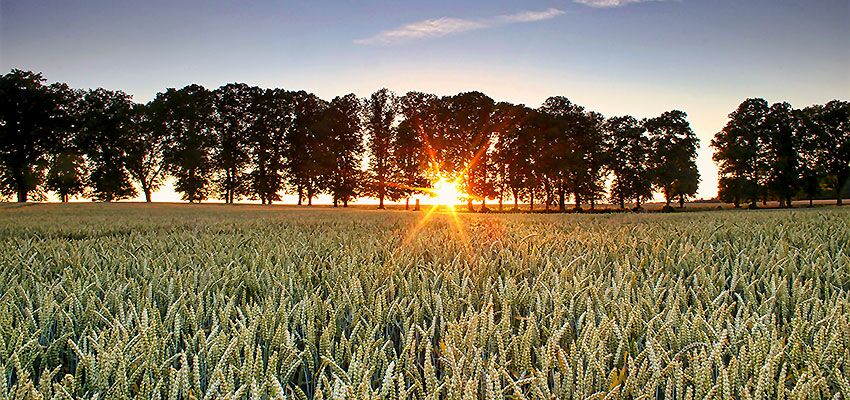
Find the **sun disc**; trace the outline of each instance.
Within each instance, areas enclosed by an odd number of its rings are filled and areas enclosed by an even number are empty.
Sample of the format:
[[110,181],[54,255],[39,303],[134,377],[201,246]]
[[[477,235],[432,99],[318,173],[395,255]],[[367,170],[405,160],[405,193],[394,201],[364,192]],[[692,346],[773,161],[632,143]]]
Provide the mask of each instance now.
[[460,191],[456,181],[451,181],[445,177],[441,177],[433,183],[431,193],[433,197],[435,204],[438,205],[454,206],[459,202],[462,196],[462,192]]

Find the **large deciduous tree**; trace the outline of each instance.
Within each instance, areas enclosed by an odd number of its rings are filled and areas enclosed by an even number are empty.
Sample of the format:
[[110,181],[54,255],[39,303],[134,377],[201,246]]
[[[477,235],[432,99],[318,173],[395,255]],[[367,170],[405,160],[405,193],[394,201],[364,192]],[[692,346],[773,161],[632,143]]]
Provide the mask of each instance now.
[[762,99],[747,99],[730,115],[727,125],[719,132],[715,136],[711,144],[715,151],[713,158],[718,164],[719,170],[719,196],[722,201],[734,203],[735,207],[739,207],[742,201],[749,200],[752,208],[755,206],[761,192],[760,183],[763,179],[762,174],[765,169],[763,155],[763,140],[766,136],[766,120],[769,109],[768,103]]
[[684,207],[685,199],[696,194],[700,177],[696,164],[697,150],[699,146],[699,140],[687,120],[687,114],[678,110],[664,112],[661,116],[646,120],[644,124],[651,140],[652,152],[650,160],[653,183],[665,197],[667,208],[673,199],[678,198],[680,207]]
[[800,175],[798,168],[799,136],[796,131],[800,125],[797,121],[795,110],[787,103],[775,103],[770,108],[766,120],[766,134],[767,158],[769,165],[767,182],[768,188],[779,200],[780,207],[790,207],[797,191]]
[[323,169],[322,158],[325,151],[315,128],[320,121],[327,103],[314,95],[303,91],[293,93],[294,121],[292,128],[288,130],[286,135],[285,164],[290,185],[295,187],[298,198],[298,204],[301,205],[303,199],[307,199],[308,205],[312,205],[312,200],[321,188],[321,181]]
[[214,153],[215,167],[217,171],[215,183],[219,197],[227,203],[233,203],[248,191],[246,169],[249,159],[249,152],[248,145],[249,131],[255,122],[256,115],[251,113],[252,105],[261,89],[241,83],[229,83],[213,91],[213,95],[215,107],[214,129],[216,136],[216,147]]
[[270,204],[274,201],[280,200],[280,192],[283,188],[284,182],[284,155],[287,145],[286,136],[293,127],[295,116],[295,103],[292,93],[281,89],[268,89],[257,95],[252,103],[251,112],[256,118],[248,133],[249,153],[251,171],[249,175],[249,192],[255,197],[260,199],[262,204]]
[[70,198],[84,194],[86,188],[87,168],[84,155],[79,145],[79,119],[80,103],[83,93],[79,90],[73,90],[63,83],[50,84],[50,90],[54,93],[59,111],[57,116],[56,137],[50,157],[50,162],[45,183],[45,189],[54,192],[62,202],[68,202]]
[[0,76],[0,192],[5,195],[14,194],[18,202],[26,202],[33,191],[37,190],[44,177],[44,172],[47,167],[49,154],[56,144],[57,130],[62,131],[62,125],[57,126],[57,121],[61,121],[61,113],[55,93],[47,87],[41,74],[14,69],[7,74]]
[[361,102],[353,93],[345,96],[335,98],[329,103],[317,128],[321,140],[326,150],[324,158],[324,184],[331,195],[335,208],[340,201],[346,208],[350,200],[357,196],[361,184],[362,174],[360,169],[363,151],[363,143],[361,109]]
[[590,160],[590,153],[594,153],[605,145],[598,139],[601,135],[592,116],[587,113],[584,108],[573,103],[565,97],[558,96],[548,98],[541,107],[541,111],[550,117],[553,125],[551,129],[546,130],[544,141],[546,149],[539,156],[544,166],[545,176],[543,181],[547,195],[547,207],[553,194],[557,197],[559,211],[565,211],[566,197],[571,194],[575,197],[575,209],[580,210],[583,199],[592,191],[594,175]]
[[183,199],[192,202],[200,202],[208,198],[211,191],[211,180],[214,169],[213,153],[216,146],[216,140],[213,130],[214,99],[210,91],[199,85],[193,84],[180,89],[169,88],[165,93],[159,93],[150,105],[151,119],[155,129],[168,138],[164,158],[170,173],[175,179],[175,189],[182,194]]
[[443,161],[446,167],[456,172],[462,171],[461,177],[467,197],[467,208],[473,212],[473,199],[481,199],[481,211],[487,211],[486,200],[495,196],[495,188],[492,176],[492,149],[494,133],[494,120],[495,103],[491,98],[480,92],[464,92],[446,99],[445,104],[450,117],[446,124],[446,132],[449,146],[444,149]]
[[820,161],[828,178],[827,182],[836,194],[836,204],[841,205],[843,201],[843,191],[845,186],[850,178],[850,102],[834,100],[822,106],[816,106],[809,111],[813,116],[812,134],[816,137],[820,155]]
[[86,155],[90,169],[89,182],[92,198],[107,202],[134,197],[136,193],[127,170],[127,150],[130,145],[133,132],[131,116],[134,105],[129,95],[119,91],[98,89],[87,92],[84,96],[81,105],[79,128],[79,139],[80,147]]
[[126,151],[126,167],[133,179],[137,182],[143,193],[146,202],[152,202],[152,193],[158,190],[163,185],[166,169],[165,157],[167,148],[170,144],[168,133],[161,129],[157,129],[153,119],[151,105],[138,104],[134,108],[132,114],[132,133]]
[[496,144],[496,159],[502,176],[500,181],[506,191],[510,192],[513,203],[513,211],[519,211],[519,201],[529,197],[535,181],[534,176],[534,171],[537,154],[536,146],[540,135],[539,123],[542,119],[538,111],[522,106],[512,106],[510,110],[506,110],[504,104],[501,108],[512,116],[513,121],[505,125]]
[[635,200],[637,209],[641,208],[641,200],[652,197],[652,183],[649,159],[651,148],[650,139],[646,136],[643,124],[633,117],[628,116],[610,118],[606,121],[604,129],[609,138],[606,142],[610,156],[609,161],[609,169],[613,175],[610,191],[610,199],[623,209],[627,200]]
[[381,89],[370,96],[365,102],[365,126],[368,137],[370,175],[370,191],[376,195],[379,201],[379,209],[385,208],[384,202],[387,197],[394,198],[393,191],[388,189],[395,172],[393,163],[392,144],[396,127],[395,123],[398,112],[398,106],[396,96],[387,89]]
[[410,197],[421,192],[430,184],[428,175],[433,171],[429,170],[434,166],[433,152],[430,146],[429,139],[432,135],[428,132],[434,132],[437,126],[436,115],[436,108],[439,102],[436,96],[419,92],[409,92],[399,99],[400,111],[404,119],[398,125],[392,145],[392,151],[397,169],[396,179],[398,184],[398,190],[405,199],[405,209],[409,209]]

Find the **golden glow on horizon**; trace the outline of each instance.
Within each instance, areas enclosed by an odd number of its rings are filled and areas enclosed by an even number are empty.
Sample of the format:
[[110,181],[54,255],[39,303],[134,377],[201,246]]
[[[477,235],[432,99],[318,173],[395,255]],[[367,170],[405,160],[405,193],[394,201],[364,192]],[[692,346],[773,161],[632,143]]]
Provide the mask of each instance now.
[[451,180],[444,176],[440,176],[436,181],[432,182],[431,188],[429,191],[433,200],[433,205],[438,206],[446,206],[452,208],[457,204],[462,201],[464,195],[460,187],[458,180]]

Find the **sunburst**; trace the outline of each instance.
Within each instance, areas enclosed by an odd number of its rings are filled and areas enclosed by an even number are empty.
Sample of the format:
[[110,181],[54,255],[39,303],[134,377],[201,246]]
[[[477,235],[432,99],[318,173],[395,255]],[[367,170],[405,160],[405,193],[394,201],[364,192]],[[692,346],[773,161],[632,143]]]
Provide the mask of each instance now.
[[436,206],[444,206],[452,208],[461,201],[465,195],[460,187],[460,183],[458,179],[452,180],[445,176],[441,176],[436,181],[432,182],[432,186],[428,191],[432,198],[432,204]]

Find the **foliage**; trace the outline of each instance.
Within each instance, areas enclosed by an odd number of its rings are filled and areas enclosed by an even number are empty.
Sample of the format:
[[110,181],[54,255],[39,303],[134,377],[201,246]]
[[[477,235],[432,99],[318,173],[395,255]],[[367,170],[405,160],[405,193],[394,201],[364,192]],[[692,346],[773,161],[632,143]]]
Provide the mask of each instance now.
[[699,140],[687,120],[687,114],[678,110],[664,112],[661,116],[646,120],[644,124],[650,138],[652,148],[650,160],[651,176],[654,184],[664,195],[668,207],[673,199],[678,197],[682,206],[685,198],[695,196],[699,181],[699,175],[695,161],[699,144]]
[[84,95],[81,102],[79,134],[78,141],[90,164],[90,173],[88,181],[94,199],[102,201],[111,201],[131,198],[137,194],[130,181],[130,175],[126,167],[128,149],[132,140],[133,131],[131,125],[133,105],[130,96],[122,92],[97,89],[88,92]]
[[58,132],[62,132],[66,127],[61,124],[67,120],[63,118],[59,100],[55,98],[56,93],[44,84],[45,80],[40,73],[35,73],[14,69],[7,74],[0,75],[0,195],[16,194],[18,202],[25,202],[39,187],[48,164],[48,155],[55,146]]

